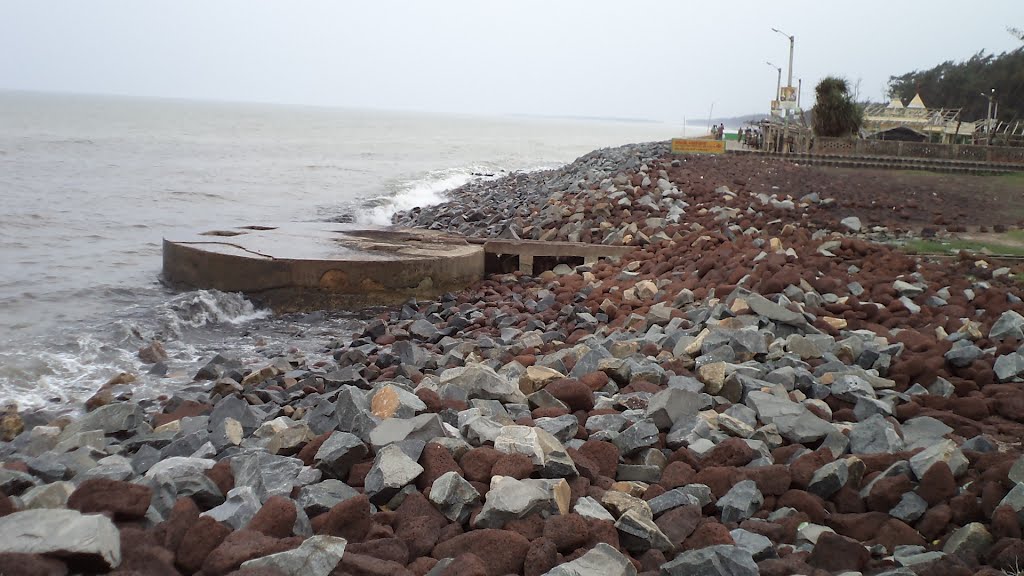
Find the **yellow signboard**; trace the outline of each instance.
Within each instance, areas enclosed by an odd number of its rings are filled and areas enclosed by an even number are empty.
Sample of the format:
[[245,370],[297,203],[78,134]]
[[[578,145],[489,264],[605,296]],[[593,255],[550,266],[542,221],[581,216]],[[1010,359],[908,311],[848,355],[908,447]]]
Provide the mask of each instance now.
[[672,140],[671,147],[672,154],[692,154],[696,153],[709,154],[721,154],[726,151],[725,140],[685,139],[676,138]]

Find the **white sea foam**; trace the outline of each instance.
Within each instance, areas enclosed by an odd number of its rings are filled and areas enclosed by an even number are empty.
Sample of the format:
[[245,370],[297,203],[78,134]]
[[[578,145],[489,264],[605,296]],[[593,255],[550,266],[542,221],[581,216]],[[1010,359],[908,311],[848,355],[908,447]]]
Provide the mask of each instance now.
[[446,192],[459,187],[475,179],[495,178],[503,174],[484,166],[473,166],[465,168],[458,168],[432,171],[422,178],[404,181],[399,183],[394,194],[372,199],[365,203],[369,206],[355,213],[355,222],[362,224],[390,225],[392,214],[397,212],[441,203],[446,200]]

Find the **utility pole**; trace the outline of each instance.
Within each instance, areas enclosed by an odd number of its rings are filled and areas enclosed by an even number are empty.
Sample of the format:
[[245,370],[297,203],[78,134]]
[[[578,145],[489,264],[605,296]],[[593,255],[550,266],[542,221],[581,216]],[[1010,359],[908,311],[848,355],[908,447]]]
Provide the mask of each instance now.
[[[776,32],[788,38],[789,40],[789,61],[787,87],[792,87],[793,67],[793,57],[795,36],[787,34],[776,28],[772,28],[772,31]],[[789,131],[789,120],[790,112],[789,108],[786,108],[783,139],[783,145],[784,151],[788,153],[788,148],[787,143]]]
[[801,105],[802,87],[802,78],[798,79],[797,103],[797,109],[802,111]]

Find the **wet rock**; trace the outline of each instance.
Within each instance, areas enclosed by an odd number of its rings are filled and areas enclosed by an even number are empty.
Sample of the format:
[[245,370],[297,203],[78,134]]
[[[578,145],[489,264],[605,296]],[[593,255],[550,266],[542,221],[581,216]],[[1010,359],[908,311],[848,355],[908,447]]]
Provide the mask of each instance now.
[[0,518],[0,553],[44,554],[75,557],[74,564],[81,571],[107,571],[117,567],[121,561],[120,537],[117,529],[108,518],[96,514],[84,515],[74,510],[53,510],[39,509],[16,512]]

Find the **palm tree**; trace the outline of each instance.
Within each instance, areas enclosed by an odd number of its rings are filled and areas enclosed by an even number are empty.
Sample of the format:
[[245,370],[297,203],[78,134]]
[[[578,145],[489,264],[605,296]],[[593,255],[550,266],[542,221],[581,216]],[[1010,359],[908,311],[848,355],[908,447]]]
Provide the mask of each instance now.
[[818,136],[831,137],[837,137],[850,136],[858,131],[862,121],[862,112],[853,99],[849,92],[849,85],[845,79],[837,77],[829,76],[820,81],[815,90],[816,94],[816,102],[812,112],[814,133]]

